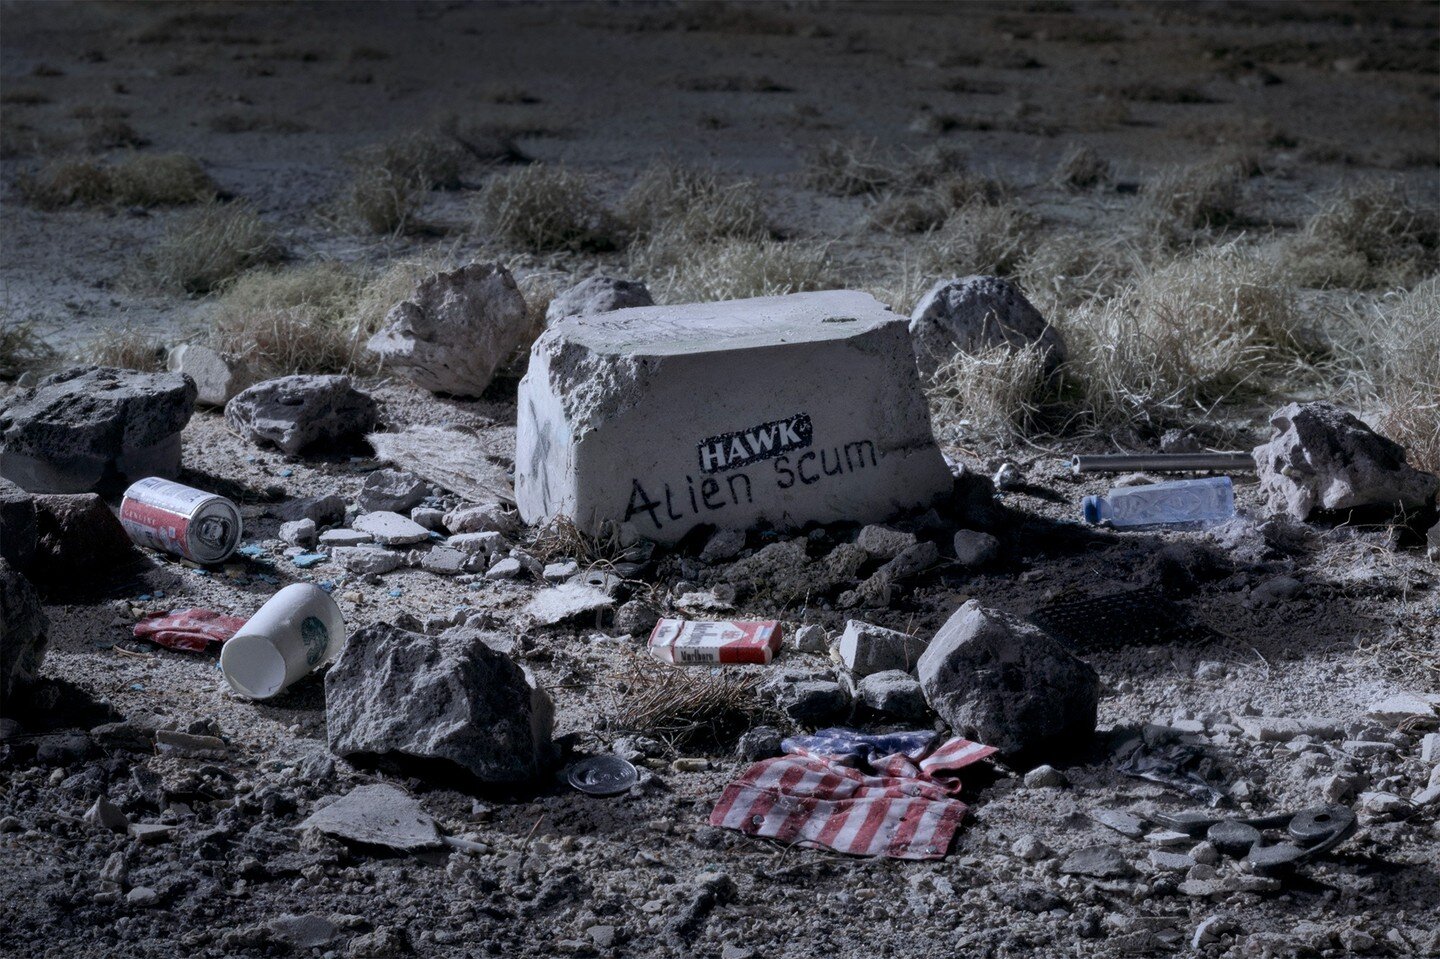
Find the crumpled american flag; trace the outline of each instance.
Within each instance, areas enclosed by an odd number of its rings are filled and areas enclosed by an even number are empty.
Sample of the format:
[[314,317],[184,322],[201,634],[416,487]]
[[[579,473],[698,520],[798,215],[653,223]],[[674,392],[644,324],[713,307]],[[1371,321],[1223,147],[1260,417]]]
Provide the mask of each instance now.
[[931,859],[944,857],[968,807],[957,798],[962,784],[952,773],[991,755],[996,749],[958,737],[936,745],[937,733],[924,731],[869,735],[843,729],[827,729],[810,736],[790,737],[781,744],[786,755],[758,762],[725,789],[709,820],[712,826],[739,830],[748,835],[849,854],[907,859]]

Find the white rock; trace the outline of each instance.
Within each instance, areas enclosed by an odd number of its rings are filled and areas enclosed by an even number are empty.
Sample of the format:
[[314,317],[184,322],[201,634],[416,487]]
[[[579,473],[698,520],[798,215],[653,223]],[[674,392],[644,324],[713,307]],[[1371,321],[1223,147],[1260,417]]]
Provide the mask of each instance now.
[[327,547],[353,547],[374,542],[374,537],[369,533],[351,529],[338,528],[325,531],[319,534],[318,541],[319,545]]
[[491,557],[508,550],[505,538],[498,532],[483,532],[481,533],[466,533],[453,535],[446,540],[446,545],[472,555]]
[[444,526],[454,534],[491,532],[505,534],[516,532],[524,525],[517,512],[504,509],[500,504],[484,504],[486,505],[464,507],[447,513],[444,518]]
[[430,531],[444,531],[444,510],[428,507],[416,507],[410,511],[410,518],[419,525]]
[[485,578],[494,581],[515,579],[523,569],[521,561],[510,556],[497,562],[486,571]]
[[302,519],[295,521],[282,523],[279,532],[281,540],[290,545],[305,548],[312,548],[317,543],[317,530],[315,522],[309,519]]
[[895,630],[873,625],[859,620],[849,620],[839,645],[839,654],[844,665],[855,675],[861,677],[888,670],[912,671],[927,645],[927,641]]
[[1039,765],[1028,771],[1023,778],[1024,785],[1029,788],[1058,788],[1067,785],[1067,779],[1062,772],[1049,765]]
[[369,340],[368,348],[381,356],[387,367],[400,370],[418,385],[433,392],[466,397],[478,397],[490,383],[496,369],[524,343],[531,329],[526,303],[509,271],[500,265],[474,263],[455,271],[435,273],[418,282],[410,298],[399,303],[388,312],[385,326]]
[[799,652],[817,653],[824,652],[827,647],[827,634],[823,627],[817,624],[806,624],[797,628],[793,636],[792,643],[793,647]]
[[546,582],[554,584],[562,583],[579,573],[579,565],[574,559],[561,562],[546,564],[541,575]]
[[617,523],[624,534],[673,543],[699,524],[744,530],[764,519],[781,526],[836,521],[875,522],[948,492],[953,481],[933,441],[905,322],[862,293],[834,291],[738,301],[630,309],[579,319],[562,320],[538,339],[520,389],[515,486],[521,515],[532,524],[564,514],[586,531]]
[[197,383],[197,404],[214,407],[222,407],[232,398],[254,382],[254,376],[242,359],[223,354],[206,346],[195,344],[181,344],[170,350],[167,356],[167,369],[189,375]]
[[354,530],[371,535],[375,541],[384,545],[406,545],[423,542],[429,540],[429,531],[408,518],[397,513],[385,511],[379,511],[362,514],[351,523]]
[[1390,725],[1398,724],[1413,717],[1434,718],[1436,709],[1425,697],[1410,692],[1402,692],[1368,706],[1366,714],[1367,718]]
[[604,591],[578,582],[571,582],[552,588],[543,590],[535,595],[526,606],[524,612],[540,625],[553,625],[578,616],[590,614],[613,607],[614,599]]
[[1053,856],[1053,851],[1042,841],[1033,835],[1028,834],[1016,840],[1012,845],[1011,850],[1014,855],[1023,860],[1033,862]]
[[917,544],[917,538],[913,533],[905,532],[880,524],[872,524],[861,529],[856,539],[856,545],[863,549],[874,559],[891,560]]
[[380,575],[395,570],[404,564],[404,557],[400,553],[373,547],[361,546],[357,547],[337,547],[331,550],[331,559],[347,571],[361,575]]
[[1423,737],[1421,747],[1421,759],[1426,762],[1440,763],[1440,733],[1428,733]]

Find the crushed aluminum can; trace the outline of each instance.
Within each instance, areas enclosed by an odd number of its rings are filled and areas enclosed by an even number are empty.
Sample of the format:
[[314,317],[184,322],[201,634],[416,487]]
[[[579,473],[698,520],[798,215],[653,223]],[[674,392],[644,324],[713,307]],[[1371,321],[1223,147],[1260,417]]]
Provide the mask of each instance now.
[[662,662],[681,665],[698,664],[770,663],[781,646],[781,624],[777,621],[731,621],[695,622],[678,619],[661,619],[652,632],[648,644],[651,655]]
[[570,767],[567,774],[567,780],[571,786],[580,791],[593,796],[605,796],[616,795],[627,791],[638,782],[638,773],[633,764],[616,755],[600,755],[581,760]]
[[152,476],[132,484],[125,492],[119,514],[120,522],[132,540],[142,546],[173,554],[200,564],[221,563],[235,552],[242,534],[242,522],[238,507],[226,498]]

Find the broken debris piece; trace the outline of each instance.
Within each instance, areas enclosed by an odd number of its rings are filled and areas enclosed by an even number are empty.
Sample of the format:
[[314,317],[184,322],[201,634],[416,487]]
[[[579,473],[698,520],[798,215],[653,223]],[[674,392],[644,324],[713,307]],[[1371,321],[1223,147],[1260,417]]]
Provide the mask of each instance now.
[[412,852],[437,848],[443,845],[436,824],[415,799],[387,784],[363,785],[312,814],[296,828],[303,830],[312,829],[345,840],[366,845],[387,847],[402,852]]

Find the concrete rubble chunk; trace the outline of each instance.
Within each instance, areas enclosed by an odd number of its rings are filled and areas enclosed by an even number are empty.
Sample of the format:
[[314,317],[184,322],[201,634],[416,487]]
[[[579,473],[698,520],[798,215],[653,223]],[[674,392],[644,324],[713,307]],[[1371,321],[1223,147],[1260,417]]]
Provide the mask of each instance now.
[[130,824],[129,819],[121,809],[104,796],[99,796],[83,816],[83,821],[90,826],[120,833],[126,832]]
[[959,353],[977,353],[1000,346],[1019,349],[1033,343],[1046,352],[1046,368],[1053,369],[1066,358],[1066,348],[1062,337],[1013,284],[996,276],[970,276],[937,281],[916,305],[911,315],[910,328],[914,340],[916,360],[922,375],[928,378]]
[[428,496],[428,486],[422,478],[407,470],[385,468],[376,470],[368,474],[357,497],[358,507],[367,512],[380,511],[402,513],[408,512]]
[[861,529],[856,539],[856,545],[865,550],[871,558],[889,561],[895,558],[918,543],[914,533],[904,532],[888,526],[877,524],[872,524]]
[[78,582],[91,582],[99,575],[105,575],[139,561],[141,556],[114,513],[96,493],[37,495],[35,499],[37,522],[37,546],[30,572],[31,579],[41,588],[71,587]]
[[1140,839],[1144,834],[1146,827],[1145,820],[1131,813],[1119,810],[1099,809],[1091,814],[1092,818],[1097,822],[1131,839]]
[[16,390],[0,401],[0,476],[33,493],[117,492],[135,480],[151,476],[176,477],[181,465],[181,432],[193,413],[196,399],[195,383],[180,373],[151,373],[92,366],[68,369],[45,378],[33,388]]
[[1123,878],[1134,874],[1134,868],[1126,857],[1115,847],[1107,845],[1098,845],[1083,848],[1069,854],[1060,865],[1060,872],[1069,875],[1080,875],[1103,879]]
[[349,572],[359,575],[382,575],[397,569],[404,564],[404,556],[400,553],[371,546],[358,546],[354,547],[336,547],[331,550],[331,559]]
[[431,531],[444,533],[444,511],[436,508],[417,506],[410,510],[410,517],[414,522]]
[[1378,434],[1351,413],[1327,403],[1291,404],[1273,413],[1270,420],[1274,433],[1270,441],[1253,450],[1261,488],[1270,509],[1304,521],[1317,512],[1373,508],[1413,510],[1431,508],[1440,484],[1440,477],[1408,466],[1404,447]]
[[438,575],[451,576],[460,574],[464,571],[466,563],[470,559],[469,555],[459,550],[442,546],[436,546],[423,554],[420,565],[423,570]]
[[355,547],[375,543],[373,534],[351,529],[338,528],[325,531],[319,534],[317,541],[319,546],[329,548],[336,548]]
[[615,599],[605,591],[581,582],[567,582],[555,587],[542,590],[531,599],[523,611],[538,625],[554,625],[576,617],[594,614],[614,607]]
[[0,559],[9,563],[16,569],[24,573],[34,558],[37,536],[35,503],[29,493],[7,480],[0,478]]
[[459,269],[431,274],[417,283],[409,298],[395,305],[387,314],[384,327],[369,340],[368,348],[379,355],[387,368],[400,371],[423,389],[459,397],[478,397],[486,390],[499,366],[525,345],[531,329],[527,305],[510,272],[499,264],[473,263]]
[[229,426],[254,443],[275,446],[285,453],[293,455],[317,446],[342,446],[355,442],[376,426],[377,406],[369,395],[354,388],[349,377],[338,375],[293,375],[257,383],[231,399],[224,409]]
[[28,580],[5,561],[0,559],[0,705],[8,714],[13,698],[33,685],[38,676],[48,643],[48,620],[35,589]]
[[897,670],[908,673],[914,669],[927,645],[926,641],[899,631],[874,625],[858,620],[849,620],[839,643],[839,652],[842,662],[857,678],[884,671]]
[[523,569],[523,565],[519,559],[512,557],[506,557],[496,562],[487,569],[484,575],[487,580],[497,581],[506,580],[512,580],[519,576]]
[[813,727],[817,727],[847,718],[851,712],[852,696],[847,686],[836,681],[832,674],[790,670],[781,670],[766,680],[763,689],[772,702],[794,722]]
[[335,924],[322,916],[314,914],[284,914],[270,921],[266,927],[273,936],[293,949],[302,950],[314,949],[325,945],[335,939],[339,931]]
[[1436,707],[1429,699],[1418,694],[1407,692],[1401,692],[1372,704],[1366,710],[1367,718],[1386,724],[1397,724],[1416,717],[1430,719],[1436,715]]
[[1247,737],[1262,742],[1288,742],[1301,734],[1323,739],[1335,739],[1343,732],[1344,724],[1338,720],[1313,717],[1298,718],[1261,716],[1236,716],[1233,721]]
[[395,787],[385,784],[358,786],[345,796],[314,812],[296,828],[303,830],[311,829],[345,840],[366,845],[381,846],[405,852],[413,852],[441,847],[442,843],[435,822],[423,809],[418,801]]
[[358,532],[369,534],[378,543],[389,546],[409,545],[429,541],[430,532],[407,517],[397,513],[388,511],[377,511],[360,515],[352,522],[352,529]]
[[1096,726],[1099,684],[1097,672],[1036,626],[971,600],[960,607],[941,628],[920,658],[917,672],[931,707],[959,734],[995,747],[1004,755],[1026,755],[1054,751],[1088,742]]
[[781,527],[833,521],[878,522],[947,494],[954,483],[934,441],[915,369],[906,323],[868,296],[849,290],[744,300],[630,309],[557,323],[537,340],[518,396],[516,498],[525,521],[536,525],[562,514],[589,532],[613,523],[623,533],[662,543],[675,543],[698,525],[745,530],[764,520]]
[[588,278],[561,292],[549,304],[546,314],[546,325],[550,326],[565,318],[590,316],[627,308],[653,306],[654,301],[645,283],[601,275]]
[[170,371],[187,375],[195,382],[197,389],[197,404],[209,407],[222,407],[237,394],[254,382],[255,378],[248,366],[242,359],[199,344],[188,343],[178,345],[169,351],[166,358],[167,367]]
[[280,539],[289,545],[308,549],[313,547],[317,544],[318,534],[315,522],[309,518],[282,523],[279,532]]
[[442,769],[488,783],[517,783],[537,779],[553,760],[551,697],[534,686],[520,666],[478,641],[449,641],[408,631],[386,623],[375,623],[353,633],[325,679],[326,718],[330,749],[338,755],[353,758],[422,761],[428,771]]
[[874,710],[904,720],[921,721],[930,713],[920,684],[910,673],[900,670],[888,670],[865,676],[857,685],[856,698],[862,703]]
[[444,526],[454,534],[477,533],[488,533],[509,534],[519,531],[524,524],[519,514],[498,504],[487,504],[460,508],[447,513],[444,518]]
[[828,638],[824,627],[817,624],[806,624],[797,628],[793,634],[792,645],[797,651],[811,653],[823,653],[828,647]]

